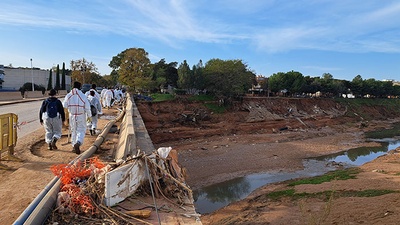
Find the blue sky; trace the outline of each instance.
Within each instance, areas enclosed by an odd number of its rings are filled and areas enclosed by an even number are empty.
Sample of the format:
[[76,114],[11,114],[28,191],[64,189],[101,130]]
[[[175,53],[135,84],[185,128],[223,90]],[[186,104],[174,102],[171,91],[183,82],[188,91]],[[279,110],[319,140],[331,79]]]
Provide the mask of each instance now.
[[331,73],[335,79],[351,80],[357,75],[361,75],[363,79],[373,78],[379,80],[387,79],[400,80],[400,1],[396,0],[221,0],[28,0],[2,0],[0,4],[0,64],[7,65],[11,64],[15,67],[31,67],[31,57],[33,66],[47,69],[64,62],[69,69],[69,61],[85,58],[96,65],[100,74],[109,74],[111,70],[108,65],[113,56],[128,48],[144,48],[148,53],[152,64],[163,58],[168,62],[178,62],[178,66],[185,59],[191,67],[201,59],[204,63],[213,58],[226,59],[242,59],[256,74],[268,77],[276,72],[299,71],[305,76],[318,77],[325,73]]

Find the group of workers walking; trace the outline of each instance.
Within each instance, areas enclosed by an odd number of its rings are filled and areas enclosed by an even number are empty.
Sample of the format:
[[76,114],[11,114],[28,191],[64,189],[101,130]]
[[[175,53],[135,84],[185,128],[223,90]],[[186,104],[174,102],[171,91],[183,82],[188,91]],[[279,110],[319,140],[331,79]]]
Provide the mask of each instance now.
[[[53,150],[57,149],[56,143],[61,137],[62,125],[65,121],[66,117],[64,109],[67,109],[69,116],[69,128],[71,135],[71,143],[73,147],[72,152],[80,155],[80,147],[83,144],[86,133],[86,129],[89,127],[90,135],[96,135],[96,131],[98,120],[98,115],[102,115],[102,107],[109,109],[116,102],[120,102],[124,97],[124,92],[119,93],[119,89],[114,90],[105,88],[102,91],[100,95],[97,91],[94,83],[90,90],[85,93],[81,91],[81,82],[74,82],[73,88],[65,97],[62,103],[56,96],[55,98],[56,92],[53,88],[49,92],[49,98],[43,101],[40,110],[39,115],[40,123],[44,126],[45,132],[45,141],[48,145],[48,150]],[[118,94],[119,98],[114,95]]]

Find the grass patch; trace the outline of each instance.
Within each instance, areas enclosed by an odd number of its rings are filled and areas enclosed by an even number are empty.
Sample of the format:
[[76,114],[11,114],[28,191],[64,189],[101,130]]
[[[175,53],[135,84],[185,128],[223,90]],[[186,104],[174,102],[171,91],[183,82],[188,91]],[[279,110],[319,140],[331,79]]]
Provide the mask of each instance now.
[[281,199],[285,197],[289,198],[292,200],[297,200],[307,198],[318,198],[327,201],[332,198],[347,197],[374,197],[392,193],[399,193],[399,191],[391,190],[385,190],[373,189],[358,191],[342,191],[338,190],[332,191],[331,190],[327,191],[312,193],[300,192],[302,193],[296,193],[294,189],[285,190],[273,192],[266,194],[266,197],[271,200],[276,201]]
[[204,105],[210,110],[215,113],[219,113],[219,114],[223,113],[227,110],[226,107],[217,105],[218,104],[210,103],[205,103]]
[[361,171],[357,168],[353,168],[349,169],[343,170],[338,170],[326,173],[326,174],[319,176],[297,180],[289,183],[288,186],[292,186],[304,184],[320,184],[325,182],[329,182],[333,180],[340,180],[355,179],[356,177],[355,175],[359,173]]
[[349,197],[374,197],[383,195],[393,193],[395,193],[399,191],[391,190],[378,190],[370,189],[368,190],[358,191],[356,192],[352,195]]
[[167,94],[153,93],[155,94],[151,94],[152,101],[155,102],[159,102],[172,100],[176,97],[175,96],[171,94]]
[[400,131],[400,123],[394,123],[393,126],[393,128],[389,129],[378,130],[369,132],[366,132],[365,135],[366,138],[376,138],[374,139],[389,138],[394,137],[399,135]]
[[271,192],[266,195],[267,197],[268,198],[273,200],[277,200],[283,197],[293,197],[295,194],[295,190],[293,189],[288,189],[286,190]]
[[188,99],[192,101],[215,101],[215,100],[214,96],[202,94],[200,95],[194,95],[189,97]]
[[287,190],[272,192],[267,194],[266,196],[268,199],[276,201],[279,200],[284,197],[289,198],[292,200],[297,200],[305,198],[318,198],[326,200],[328,200],[336,193],[333,191],[327,191],[312,193],[300,192],[302,193],[295,193],[295,190],[293,189],[287,189]]

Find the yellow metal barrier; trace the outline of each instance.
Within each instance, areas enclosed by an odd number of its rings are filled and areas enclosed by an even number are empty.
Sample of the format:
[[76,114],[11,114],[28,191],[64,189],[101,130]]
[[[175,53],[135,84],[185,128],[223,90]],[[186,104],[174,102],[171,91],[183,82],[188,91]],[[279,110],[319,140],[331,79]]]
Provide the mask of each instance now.
[[[14,148],[16,144],[17,140],[17,129],[18,117],[17,115],[12,113],[7,113],[9,114],[4,114],[0,115],[0,162],[1,160],[1,155],[8,150],[8,154],[6,158],[14,160],[20,160],[12,155],[14,155]],[[5,167],[0,164],[0,168],[7,168]]]

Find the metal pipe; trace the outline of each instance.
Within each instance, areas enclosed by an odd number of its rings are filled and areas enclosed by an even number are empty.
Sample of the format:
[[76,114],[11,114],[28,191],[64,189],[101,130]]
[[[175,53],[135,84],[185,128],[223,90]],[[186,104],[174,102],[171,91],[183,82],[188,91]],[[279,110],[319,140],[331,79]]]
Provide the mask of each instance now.
[[59,179],[58,177],[54,177],[49,183],[30,204],[17,219],[13,224],[16,225],[22,225],[26,220],[32,212],[44,197]]

